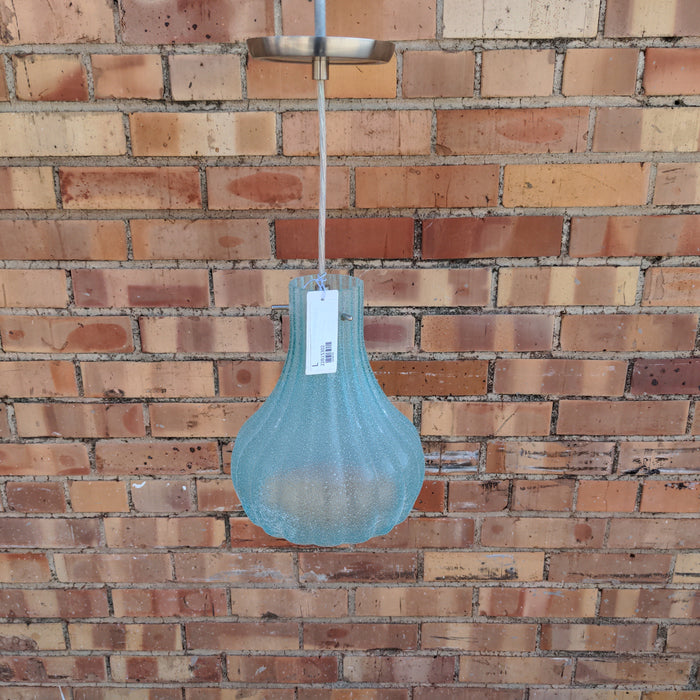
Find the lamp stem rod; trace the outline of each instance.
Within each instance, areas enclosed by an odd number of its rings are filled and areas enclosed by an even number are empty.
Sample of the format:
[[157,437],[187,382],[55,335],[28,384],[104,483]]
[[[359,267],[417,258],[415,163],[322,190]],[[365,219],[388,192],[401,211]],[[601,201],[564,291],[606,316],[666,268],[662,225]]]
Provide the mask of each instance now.
[[319,124],[319,168],[320,172],[319,193],[318,249],[319,261],[319,276],[325,275],[325,229],[326,221],[327,161],[326,128],[325,99],[325,83],[323,79],[317,81]]
[[325,0],[314,0],[315,37],[326,37],[326,11]]

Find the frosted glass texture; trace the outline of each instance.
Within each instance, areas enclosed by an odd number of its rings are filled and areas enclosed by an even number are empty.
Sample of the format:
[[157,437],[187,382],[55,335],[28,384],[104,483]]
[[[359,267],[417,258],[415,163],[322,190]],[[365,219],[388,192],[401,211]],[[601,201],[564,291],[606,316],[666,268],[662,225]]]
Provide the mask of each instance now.
[[290,281],[290,345],[281,376],[271,395],[241,429],[234,444],[231,469],[233,483],[247,516],[271,535],[296,543],[326,546],[360,542],[385,533],[408,516],[424,479],[425,464],[420,439],[415,426],[390,403],[372,373],[364,345],[363,324],[363,281],[344,275],[327,275],[327,289],[339,289],[338,368],[335,374],[305,375],[306,295],[315,288],[312,275]]

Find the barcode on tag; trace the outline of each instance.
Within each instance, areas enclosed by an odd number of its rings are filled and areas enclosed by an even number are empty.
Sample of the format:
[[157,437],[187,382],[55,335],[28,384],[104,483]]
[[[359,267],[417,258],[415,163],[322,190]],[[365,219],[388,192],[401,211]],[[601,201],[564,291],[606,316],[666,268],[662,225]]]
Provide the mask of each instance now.
[[306,375],[335,373],[337,368],[338,316],[338,290],[333,290],[308,292],[307,297],[306,330]]

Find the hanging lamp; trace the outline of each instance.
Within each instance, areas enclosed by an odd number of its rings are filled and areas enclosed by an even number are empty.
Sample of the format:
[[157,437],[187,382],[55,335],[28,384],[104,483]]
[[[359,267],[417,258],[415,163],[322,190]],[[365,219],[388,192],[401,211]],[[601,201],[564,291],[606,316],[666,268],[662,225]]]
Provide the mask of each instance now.
[[390,42],[348,37],[325,37],[325,0],[315,0],[315,37],[262,37],[247,40],[251,57],[278,61],[311,63],[318,88],[320,173],[319,220],[319,274],[299,277],[289,283],[290,340],[289,349],[280,379],[266,401],[241,428],[234,443],[231,465],[232,481],[248,518],[269,534],[299,544],[329,546],[362,542],[387,532],[408,516],[422,486],[425,466],[421,442],[415,426],[387,399],[371,370],[363,339],[363,281],[347,275],[325,274],[326,167],[324,82],[328,77],[328,63],[381,63],[390,60],[394,49]]

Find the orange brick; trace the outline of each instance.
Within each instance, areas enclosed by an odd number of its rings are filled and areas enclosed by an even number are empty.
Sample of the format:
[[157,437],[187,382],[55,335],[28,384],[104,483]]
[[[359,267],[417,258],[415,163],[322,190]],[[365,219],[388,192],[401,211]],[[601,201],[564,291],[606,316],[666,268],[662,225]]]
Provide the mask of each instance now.
[[161,99],[163,95],[163,89],[161,55],[157,54],[124,54],[120,55],[94,54],[91,57],[95,87],[95,98],[100,99],[132,99],[136,98],[149,99]]
[[658,205],[691,204],[700,204],[700,163],[664,163],[658,165],[653,204]]
[[479,589],[479,615],[502,617],[569,618],[593,617],[596,609],[597,590],[593,588],[584,589],[538,588],[497,588],[490,587]]
[[491,512],[504,510],[508,505],[509,482],[505,481],[488,481],[484,482],[464,481],[451,481],[449,487],[448,511],[453,512]]
[[225,260],[236,259],[268,259],[271,255],[268,222],[263,219],[211,219],[189,220],[144,219],[130,221],[134,259],[148,260],[157,259]]
[[[375,218],[329,219],[326,223],[326,258],[372,259],[413,258],[414,220],[406,217],[393,217],[391,218]],[[277,259],[298,259],[307,258],[316,259],[318,255],[317,219],[278,219],[275,223],[276,255]]]
[[304,648],[313,650],[330,649],[416,649],[418,628],[416,624],[378,623],[354,623],[345,624],[339,623],[304,623]]
[[472,97],[474,92],[474,68],[475,64],[474,53],[470,51],[414,51],[406,50],[403,54],[403,70],[402,93],[405,98],[426,97]]
[[202,512],[217,511],[229,511],[240,510],[241,505],[232,483],[228,477],[223,479],[199,479],[196,481],[197,487],[197,502],[198,510]]
[[[447,656],[441,657],[436,655],[411,657],[412,656],[349,656],[344,659],[344,679],[354,683],[377,683],[388,682],[406,684],[412,684],[427,683],[431,685],[444,683],[452,681],[454,676],[454,659]],[[390,699],[384,695],[382,690],[382,698]]]
[[613,48],[609,49],[591,48],[580,48],[566,50],[563,75],[562,94],[567,96],[586,95],[634,95],[636,86],[636,76],[639,51],[635,48]]
[[700,602],[700,596],[697,591],[674,589],[604,589],[601,594],[600,615],[606,617],[639,618],[691,618],[699,616],[697,609]]
[[549,315],[495,315],[482,314],[473,316],[461,315],[424,315],[422,319],[421,338],[421,348],[427,352],[481,351],[529,351],[548,350],[552,347],[553,317]]
[[239,682],[274,683],[334,683],[338,677],[337,659],[330,657],[303,657],[273,656],[228,656],[227,661],[228,680]]
[[109,608],[105,589],[67,590],[56,589],[46,590],[10,590],[6,589],[0,595],[0,608],[3,617],[30,617],[72,619],[72,618],[105,617],[109,615]]
[[196,552],[192,553],[177,553],[173,555],[177,581],[228,584],[248,584],[273,583],[278,586],[289,586],[298,584],[292,566],[292,553],[268,553]]
[[112,655],[111,660],[111,667],[112,679],[119,682],[186,683],[194,683],[211,682],[218,683],[222,680],[221,659],[217,656],[194,656],[196,657],[170,655],[166,656],[142,656]]
[[14,56],[12,61],[15,74],[15,87],[17,98],[21,100],[42,101],[84,101],[88,100],[87,72],[79,56],[30,54],[23,56]]
[[273,7],[263,0],[253,0],[232,5],[224,0],[214,0],[205,7],[198,4],[183,6],[175,0],[164,0],[155,4],[149,0],[123,0],[121,5],[122,39],[127,44],[216,43],[232,43],[249,37],[274,33]]
[[670,482],[656,481],[646,481],[643,487],[640,512],[673,513],[697,513],[700,505],[700,483],[677,481]]
[[58,554],[54,556],[58,580],[68,582],[93,582],[102,584],[106,582],[119,583],[160,583],[171,580],[171,566],[168,554],[113,554],[92,553],[88,554]]
[[274,622],[266,621],[264,629],[256,622],[186,622],[185,626],[188,649],[217,649],[229,651],[270,650],[296,650],[299,646],[299,637],[298,624],[291,622]]
[[554,475],[577,474],[609,474],[612,469],[615,444],[608,442],[514,442],[496,441],[488,444],[486,467],[487,473],[550,474]]
[[560,623],[542,625],[541,649],[553,651],[589,651],[626,653],[647,652],[653,651],[657,633],[657,626],[652,624],[597,625],[589,624],[569,624]]
[[242,425],[255,411],[259,407],[258,403],[244,402],[246,403],[212,403],[208,404],[192,403],[173,403],[151,404],[150,409],[152,428],[152,434],[157,437],[212,437],[216,436],[229,437],[235,436]]
[[692,0],[674,0],[670,3],[660,4],[651,0],[618,0],[606,11],[605,32],[605,37],[668,36],[700,36],[700,21],[697,15],[697,7]]
[[21,220],[5,220],[0,222],[0,258],[11,260],[125,260],[127,256],[126,236],[123,222],[116,221],[60,220],[43,221]]
[[374,552],[367,553],[359,552],[329,552],[303,552],[299,554],[299,579],[302,583],[327,582],[389,582],[396,583],[416,580],[417,572],[417,556],[412,552],[394,552],[389,556]]
[[69,485],[69,491],[72,507],[75,512],[96,512],[100,513],[113,512],[126,512],[130,511],[127,495],[126,485],[119,481],[72,481]]
[[88,0],[75,0],[68,4],[47,4],[42,0],[27,0],[17,8],[13,8],[5,21],[3,43],[14,44],[24,44],[79,43],[94,42],[109,43],[115,41],[113,10],[107,3],[93,3]]
[[629,583],[661,583],[666,581],[672,560],[671,554],[605,553],[569,552],[551,554],[549,581],[578,582],[605,581],[616,584],[622,581]]
[[580,481],[577,500],[577,510],[592,512],[634,512],[638,486],[637,481],[613,481],[593,480],[591,481]]
[[645,306],[700,306],[700,269],[692,267],[679,267],[675,268],[657,267],[650,267],[645,274],[644,291],[642,303]]
[[75,376],[75,368],[71,362],[63,361],[5,361],[0,364],[0,396],[35,398],[62,397],[74,397],[78,395],[78,389]]
[[424,554],[425,566],[424,580],[429,581],[503,580],[516,581],[541,581],[543,576],[544,552],[427,552]]
[[14,405],[18,434],[22,437],[61,437],[65,438],[96,437],[145,437],[145,430],[142,404],[87,404],[65,403],[54,404],[44,403],[19,403]]
[[327,81],[326,96],[330,99],[342,98],[349,99],[394,99],[397,94],[397,61],[395,53],[387,63],[375,65],[334,65],[330,72],[329,80]]
[[130,115],[130,126],[133,154],[137,156],[201,156],[275,155],[276,151],[275,113],[268,111],[262,112],[205,112],[171,113],[157,112],[135,113]]
[[[219,392],[221,396],[248,397],[263,397],[269,395],[277,382],[281,374],[283,363],[279,362],[242,361],[223,361],[218,363],[219,382],[220,382]],[[246,404],[254,410],[258,405]]]
[[56,198],[53,187],[53,175],[50,167],[0,167],[0,209],[56,209]]
[[593,305],[634,305],[638,280],[639,268],[631,267],[556,266],[558,267],[525,267],[503,268],[499,271],[498,292],[498,306],[526,306]]
[[231,590],[231,605],[233,614],[247,617],[304,618],[313,618],[344,617],[347,613],[347,592],[340,589],[277,589],[273,598],[264,589],[238,589]]
[[609,435],[647,435],[680,434],[684,433],[688,414],[689,401],[611,401],[561,400],[556,433],[562,434]]
[[698,316],[686,314],[674,314],[670,315],[658,314],[590,314],[567,314],[562,317],[561,334],[561,348],[566,351],[615,352],[683,351],[693,349]]
[[[327,116],[327,155],[425,155],[431,152],[431,113],[427,111],[412,110],[390,111],[330,111]],[[286,112],[282,117],[283,135],[283,151],[286,156],[318,155],[318,115],[314,112],[304,111],[300,112]]]
[[663,95],[700,94],[700,49],[694,48],[654,48],[650,47],[645,50],[645,62],[643,84],[644,90],[647,95]]
[[201,207],[201,198],[199,174],[195,167],[63,167],[58,171],[64,208],[69,209],[195,209]]
[[649,177],[649,165],[636,163],[586,163],[582,164],[546,164],[506,165],[503,204],[507,207],[558,207],[642,205],[646,202]]
[[357,615],[387,617],[443,617],[454,616],[461,617],[470,614],[472,603],[472,590],[461,586],[457,588],[449,587],[358,587],[355,596],[355,609]]
[[278,304],[288,304],[289,281],[300,276],[300,270],[272,270],[250,269],[236,269],[234,270],[215,270],[213,276],[215,305],[221,307],[257,306],[268,307]]
[[497,684],[514,683],[532,685],[538,684],[557,685],[569,685],[571,681],[574,661],[570,658],[538,657],[515,657],[507,658],[491,656],[462,656],[460,660],[459,680],[464,682]]
[[[0,583],[27,583],[46,582],[51,580],[52,576],[47,557],[43,554],[21,553],[0,553]],[[23,610],[22,615],[28,614]]]
[[604,519],[586,519],[527,517],[517,518],[511,517],[490,517],[483,520],[481,535],[481,541],[483,545],[491,547],[510,547],[543,549],[581,547],[591,547],[598,548],[602,546],[605,532],[606,523]]
[[224,522],[210,517],[162,518],[153,516],[146,518],[105,518],[104,525],[107,545],[114,548],[207,547],[216,547],[221,545],[225,539]]
[[91,470],[86,446],[82,444],[54,443],[35,443],[19,444],[3,443],[0,447],[0,474],[15,476],[34,476],[38,475],[61,476],[87,474]]
[[536,624],[510,623],[506,624],[492,623],[477,623],[438,622],[434,623],[422,623],[421,649],[455,649],[478,652],[520,652],[535,651],[537,628]]
[[142,512],[158,512],[173,513],[193,510],[193,490],[189,481],[176,480],[172,481],[159,480],[144,480],[139,483],[135,482],[131,483],[131,498],[136,510]]
[[652,685],[685,685],[690,671],[691,660],[672,660],[654,659],[653,664],[645,660],[602,660],[585,658],[580,660],[577,666],[575,679],[577,683],[615,684],[630,685],[642,683]]
[[574,482],[569,480],[539,480],[535,481],[523,480],[514,480],[513,485],[512,503],[511,510],[516,511],[568,511],[572,509],[574,489]]
[[488,304],[490,292],[490,270],[486,268],[444,269],[427,270],[387,269],[360,271],[356,276],[364,282],[366,303],[371,306],[484,306]]
[[373,361],[371,365],[375,376],[385,392],[390,396],[437,395],[447,396],[456,395],[474,395],[485,394],[488,369],[488,363],[479,360],[437,361],[426,361],[416,362],[387,360],[385,361]]
[[442,513],[444,509],[446,486],[446,482],[435,480],[425,480],[413,508],[417,511],[423,512]]
[[657,470],[664,475],[698,473],[696,456],[697,450],[697,443],[693,441],[649,441],[644,442],[622,442],[620,446],[620,452],[618,460],[618,469],[622,472],[628,474],[638,474],[653,470]]
[[483,52],[481,94],[485,97],[547,96],[552,94],[553,86],[555,54],[553,50],[535,50],[501,49],[497,51],[489,50]]
[[484,258],[509,256],[518,257],[545,256],[559,256],[563,219],[559,217],[506,217],[426,219],[423,223],[422,247],[424,259]]
[[105,475],[183,474],[219,471],[218,449],[215,443],[195,441],[153,441],[147,442],[99,441],[96,447],[96,464],[98,472]]
[[700,220],[697,215],[661,215],[657,216],[584,217],[572,219],[570,246],[570,254],[579,257],[642,256],[659,256],[696,255],[700,253],[700,246],[697,233]]
[[30,512],[66,512],[66,502],[62,484],[54,482],[35,483],[31,482],[6,482],[7,511]]
[[608,545],[612,548],[651,548],[665,550],[674,550],[700,547],[700,525],[696,519],[690,520],[678,518],[649,519],[627,518],[618,518],[611,521]]
[[68,306],[68,296],[66,286],[66,278],[64,270],[39,270],[1,269],[0,274],[0,288],[2,292],[0,299],[0,307],[14,307],[29,308],[34,307],[59,308]]
[[20,548],[74,548],[97,547],[101,542],[98,520],[94,519],[78,519],[5,517],[0,519],[0,546]]
[[356,167],[356,207],[363,208],[408,207],[412,208],[473,207],[495,205],[498,197],[498,167],[493,165],[445,165],[412,167],[396,166],[374,167]]
[[242,96],[240,73],[240,56],[233,54],[224,54],[218,55],[197,54],[191,55],[184,54],[168,56],[171,81],[171,90],[174,101],[222,100],[239,100]]
[[179,626],[172,624],[158,624],[88,623],[75,622],[67,624],[72,649],[79,650],[164,651],[173,651],[181,649]]
[[226,595],[223,589],[198,588],[200,589],[155,589],[151,590],[137,589],[114,589],[112,593],[114,608],[114,616],[119,617],[199,617],[220,616],[226,614]]
[[[311,209],[317,208],[319,193],[318,168],[314,166],[242,167],[225,167],[206,168],[210,209],[219,210]],[[347,208],[349,203],[349,172],[347,167],[336,166],[327,168],[327,209],[338,209]]]

